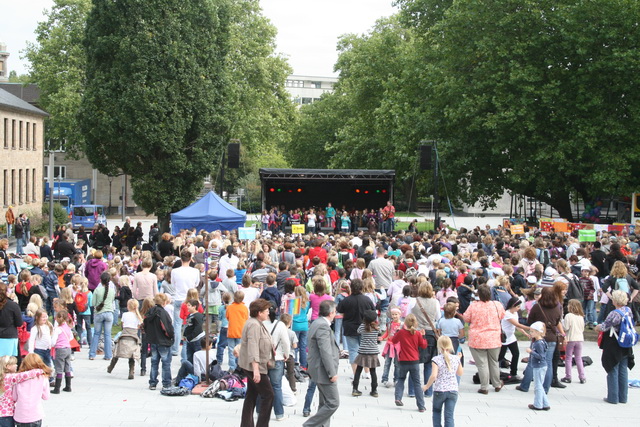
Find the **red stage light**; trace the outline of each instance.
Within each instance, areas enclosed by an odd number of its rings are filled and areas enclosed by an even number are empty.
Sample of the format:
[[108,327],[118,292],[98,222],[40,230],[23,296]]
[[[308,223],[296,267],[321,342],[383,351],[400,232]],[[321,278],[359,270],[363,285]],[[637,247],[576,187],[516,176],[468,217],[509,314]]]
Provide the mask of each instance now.
[[386,188],[385,190],[384,188],[382,191],[383,194],[387,192]]
[[367,194],[370,192],[367,190],[365,190],[364,193]]
[[299,188],[298,187],[297,192],[302,192],[302,190],[303,189]]
[[291,193],[294,191],[290,189],[289,188],[288,192]]
[[271,192],[275,192],[275,188],[270,188],[269,192],[270,191]]

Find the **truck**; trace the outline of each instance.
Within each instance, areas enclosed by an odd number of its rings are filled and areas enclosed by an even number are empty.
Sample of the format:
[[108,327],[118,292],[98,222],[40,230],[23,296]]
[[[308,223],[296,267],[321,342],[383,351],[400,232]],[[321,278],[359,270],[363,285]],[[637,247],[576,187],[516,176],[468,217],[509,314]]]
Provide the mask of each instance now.
[[[64,207],[69,215],[72,211],[72,207],[80,205],[85,205],[91,203],[91,179],[66,179],[68,180],[54,181],[53,192],[53,199],[55,203],[58,203]],[[48,183],[45,183],[45,201],[49,202],[49,187]]]

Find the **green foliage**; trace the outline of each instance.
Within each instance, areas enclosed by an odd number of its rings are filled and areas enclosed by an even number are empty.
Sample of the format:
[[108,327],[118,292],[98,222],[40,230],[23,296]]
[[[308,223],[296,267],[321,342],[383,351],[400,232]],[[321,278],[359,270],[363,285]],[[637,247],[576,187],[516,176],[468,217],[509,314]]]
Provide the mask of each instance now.
[[13,70],[9,73],[9,83],[20,83],[24,85],[31,83],[31,79],[30,75],[26,74],[17,75],[17,71]]
[[[403,15],[420,36],[415,50],[420,60],[418,98],[429,100],[419,110],[430,136],[441,140],[443,171],[450,181],[457,181],[466,202],[491,200],[502,195],[505,188],[517,193],[535,197],[552,205],[565,217],[571,217],[569,193],[576,192],[588,201],[598,194],[623,194],[631,192],[638,173],[634,167],[640,158],[636,140],[640,118],[635,113],[640,107],[636,72],[640,58],[637,50],[640,34],[635,30],[640,17],[637,2],[626,0],[564,0],[560,1],[514,0],[463,0],[458,2],[427,0],[402,0]],[[434,18],[429,12],[439,5],[440,14]],[[615,149],[609,146],[624,150],[624,157]]]
[[91,8],[91,0],[55,0],[52,9],[45,12],[46,20],[39,23],[36,29],[36,43],[28,42],[24,55],[31,64],[29,83],[38,84],[40,91],[39,105],[51,115],[45,120],[46,138],[54,144],[61,144],[66,141],[66,154],[76,158],[84,148],[84,139],[79,130],[77,115],[83,92],[83,82],[85,78],[86,56],[82,44],[87,16]]
[[[33,216],[31,219],[32,230],[39,230],[33,232],[40,233],[48,233],[49,217],[49,203],[45,202],[43,205],[41,214],[37,217],[41,217],[40,226],[35,222]],[[69,218],[68,214],[66,210],[62,205],[58,203],[54,203],[54,226],[66,224],[69,222]]]
[[94,6],[88,18],[86,31],[87,81],[80,111],[81,130],[87,141],[86,154],[93,165],[104,174],[119,169],[130,176],[135,200],[146,211],[165,217],[191,203],[201,189],[202,178],[211,172],[227,138],[229,126],[225,96],[227,81],[225,63],[229,40],[229,10],[225,1],[194,0],[172,0],[115,2],[106,0],[94,0]]

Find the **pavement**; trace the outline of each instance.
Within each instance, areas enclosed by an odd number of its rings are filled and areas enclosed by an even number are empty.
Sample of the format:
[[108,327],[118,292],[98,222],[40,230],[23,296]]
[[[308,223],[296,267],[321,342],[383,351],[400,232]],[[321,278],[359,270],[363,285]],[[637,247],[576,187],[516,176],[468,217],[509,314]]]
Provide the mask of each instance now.
[[[88,361],[87,350],[84,346],[72,364],[75,376],[72,385],[73,392],[50,396],[49,400],[44,402],[44,426],[67,426],[71,425],[96,426],[238,426],[244,400],[226,402],[217,398],[205,399],[195,395],[179,397],[164,397],[157,391],[148,391],[148,377],[127,380],[128,367],[126,360],[121,360],[110,375],[105,371],[109,362],[99,359]],[[491,390],[487,396],[477,393],[478,386],[470,380],[476,371],[475,365],[467,365],[460,386],[460,394],[455,411],[455,421],[457,426],[512,426],[516,425],[555,426],[589,426],[640,425],[640,389],[629,389],[629,404],[610,405],[602,400],[606,393],[606,375],[600,364],[600,351],[594,342],[586,342],[582,353],[594,359],[594,364],[586,368],[587,384],[572,383],[562,390],[552,388],[549,394],[551,410],[546,412],[528,410],[527,405],[533,402],[533,386],[527,394],[516,390],[514,385],[506,385],[499,394]],[[370,387],[369,380],[361,380],[362,397],[352,397],[349,376],[350,371],[347,360],[340,360],[339,387],[341,404],[332,420],[332,426],[381,426],[398,427],[419,424],[431,425],[431,398],[424,399],[428,411],[419,414],[414,399],[404,396],[404,407],[395,407],[393,390],[379,386],[379,398],[369,396]],[[307,419],[302,417],[302,409],[307,383],[298,383],[297,405],[285,408],[286,420],[277,423],[272,413],[271,425],[300,426]],[[175,357],[172,366],[172,375],[177,373],[179,359]],[[317,392],[312,407],[312,415],[317,410]],[[640,377],[636,369],[630,372],[630,378]],[[527,343],[520,342],[521,356]],[[469,349],[465,348],[465,354],[470,357]],[[559,368],[560,377],[564,372],[564,368]],[[520,372],[526,366],[519,364]],[[574,380],[578,376],[574,367]]]

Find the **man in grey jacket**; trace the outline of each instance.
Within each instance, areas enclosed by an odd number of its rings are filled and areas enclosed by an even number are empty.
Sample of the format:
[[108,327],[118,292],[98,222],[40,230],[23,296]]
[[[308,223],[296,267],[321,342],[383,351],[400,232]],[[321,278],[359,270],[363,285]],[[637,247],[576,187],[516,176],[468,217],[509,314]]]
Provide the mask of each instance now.
[[339,395],[337,386],[339,359],[339,349],[336,343],[330,326],[336,314],[336,304],[332,301],[323,301],[319,308],[319,317],[310,325],[308,344],[308,372],[311,378],[317,385],[319,393],[319,405],[317,413],[304,423],[304,427],[321,426],[329,427],[330,419],[339,406]]

